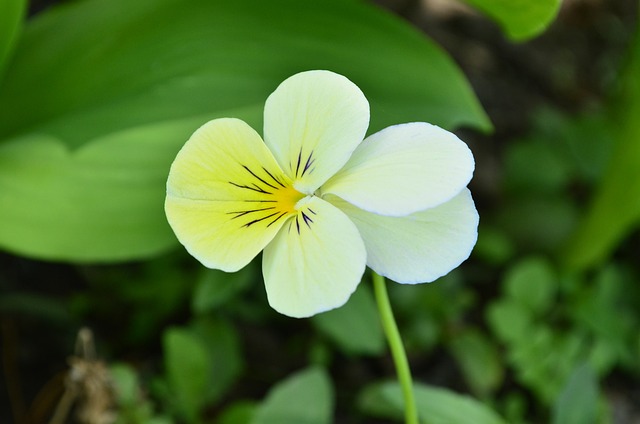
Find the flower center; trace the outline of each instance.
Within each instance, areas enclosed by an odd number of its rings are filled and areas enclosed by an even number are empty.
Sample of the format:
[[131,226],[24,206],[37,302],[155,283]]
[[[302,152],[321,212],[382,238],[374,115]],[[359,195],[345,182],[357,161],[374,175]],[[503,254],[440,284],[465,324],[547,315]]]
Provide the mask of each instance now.
[[297,190],[291,185],[287,185],[273,193],[273,196],[276,201],[276,209],[287,214],[296,212],[295,205],[302,199],[307,196],[305,194],[301,193]]
[[297,212],[296,204],[307,196],[294,188],[292,182],[285,176],[269,172],[265,167],[259,170],[253,170],[243,164],[242,166],[246,172],[246,180],[238,181],[228,181],[232,186],[245,192],[245,208],[228,212],[232,220],[237,220],[241,226],[247,228],[259,223],[263,224],[268,227],[280,220]]

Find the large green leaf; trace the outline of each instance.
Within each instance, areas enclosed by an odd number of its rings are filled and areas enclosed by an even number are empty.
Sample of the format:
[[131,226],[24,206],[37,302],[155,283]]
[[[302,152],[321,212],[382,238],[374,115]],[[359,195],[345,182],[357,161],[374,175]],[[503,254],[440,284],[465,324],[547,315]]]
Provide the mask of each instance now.
[[515,41],[523,41],[536,36],[543,32],[555,18],[562,2],[561,0],[463,0],[481,11],[493,19],[498,23],[509,38]]
[[167,226],[163,213],[163,189],[171,160],[176,148],[175,140],[185,140],[196,121],[169,121],[109,134],[73,151],[56,137],[35,134],[17,138],[0,145],[0,246],[22,253],[45,258],[77,260],[117,260],[153,254],[174,245],[174,238]]
[[607,170],[590,207],[582,223],[578,229],[566,252],[565,261],[570,268],[582,269],[602,262],[623,238],[640,223],[640,123],[637,119],[640,115],[640,44],[640,31],[632,44],[631,59],[623,75],[620,94],[611,111],[616,144]]
[[0,3],[0,77],[2,77],[3,71],[13,50],[15,44],[18,38],[27,6],[27,0],[2,0]]
[[440,48],[398,19],[366,3],[338,0],[191,0],[110,0],[88,0],[65,5],[35,18],[26,28],[0,90],[0,215],[0,247],[28,255],[50,259],[84,261],[113,261],[152,255],[176,244],[163,214],[164,184],[171,160],[192,131],[207,120],[221,116],[236,116],[261,129],[263,102],[277,84],[292,74],[305,69],[329,69],[346,75],[361,87],[371,102],[372,120],[370,131],[406,121],[427,121],[449,128],[463,124],[488,129],[491,125],[458,68]]

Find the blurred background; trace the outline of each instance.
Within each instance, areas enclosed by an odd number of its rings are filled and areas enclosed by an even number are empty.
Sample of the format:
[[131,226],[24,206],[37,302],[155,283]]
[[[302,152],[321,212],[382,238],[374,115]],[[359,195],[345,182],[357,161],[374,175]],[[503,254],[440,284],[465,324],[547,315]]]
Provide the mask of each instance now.
[[166,222],[162,208],[166,176],[174,155],[195,128],[210,119],[227,115],[242,118],[260,130],[265,97],[286,77],[305,69],[329,69],[351,78],[371,101],[371,133],[394,123],[425,120],[455,131],[473,150],[477,168],[470,186],[480,215],[479,241],[470,259],[452,273],[429,285],[405,286],[390,283],[389,290],[427,418],[425,423],[640,424],[640,40],[637,0],[500,1],[496,0],[262,1],[103,0],[43,1],[0,0],[0,422],[22,424],[199,423],[401,423],[402,407],[392,382],[395,372],[379,325],[368,276],[345,307],[301,321],[281,316],[267,306],[258,259],[235,275],[204,269],[179,246]]

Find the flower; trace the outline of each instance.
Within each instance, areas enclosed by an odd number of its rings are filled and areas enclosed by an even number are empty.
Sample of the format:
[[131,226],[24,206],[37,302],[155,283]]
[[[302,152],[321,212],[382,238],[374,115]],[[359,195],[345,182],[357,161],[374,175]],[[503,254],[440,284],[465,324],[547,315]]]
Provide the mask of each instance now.
[[293,317],[306,317],[343,305],[358,286],[367,265],[376,272],[397,282],[411,284],[432,281],[447,273],[467,259],[477,239],[478,216],[467,185],[473,174],[474,160],[469,148],[453,134],[436,126],[419,122],[391,126],[364,139],[369,122],[369,104],[361,90],[344,76],[328,71],[308,71],[294,75],[283,82],[267,99],[264,112],[264,140],[247,124],[239,119],[223,118],[209,121],[197,130],[178,153],[169,173],[165,209],[171,227],[188,252],[207,267],[232,272],[241,269],[263,250],[262,269],[269,304],[278,312]]

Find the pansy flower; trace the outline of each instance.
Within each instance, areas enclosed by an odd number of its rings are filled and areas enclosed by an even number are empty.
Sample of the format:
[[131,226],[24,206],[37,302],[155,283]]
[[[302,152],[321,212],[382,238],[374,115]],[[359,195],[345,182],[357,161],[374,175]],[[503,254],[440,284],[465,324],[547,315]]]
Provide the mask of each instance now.
[[477,237],[478,216],[467,185],[472,177],[475,162],[469,148],[452,133],[427,123],[410,123],[391,126],[365,138],[369,122],[369,104],[361,90],[345,77],[329,71],[306,71],[287,78],[267,99],[264,111],[264,139],[244,121],[232,118],[215,119],[201,126],[180,150],[170,169],[165,207],[168,220],[178,239],[192,255],[207,267],[232,272],[243,268],[262,251],[262,271],[269,304],[280,313],[294,317],[306,317],[344,305],[359,283],[366,266],[396,282],[412,284],[432,281],[454,269],[469,256]]

